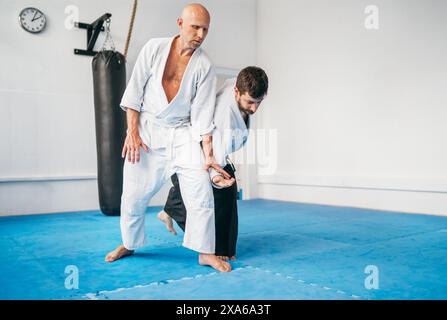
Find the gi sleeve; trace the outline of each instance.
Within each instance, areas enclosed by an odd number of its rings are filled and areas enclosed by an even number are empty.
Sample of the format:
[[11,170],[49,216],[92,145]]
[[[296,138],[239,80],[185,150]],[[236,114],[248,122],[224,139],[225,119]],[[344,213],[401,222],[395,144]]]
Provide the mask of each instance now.
[[196,93],[191,106],[191,124],[194,140],[201,141],[203,135],[211,134],[214,127],[213,119],[216,99],[216,85],[217,79],[214,67],[210,66],[206,68],[200,77],[197,84]]
[[149,41],[143,48],[140,52],[137,58],[133,71],[122,98],[120,103],[120,107],[125,111],[129,108],[133,109],[139,112],[141,111],[143,100],[144,95],[145,87],[149,79],[151,72],[151,41]]

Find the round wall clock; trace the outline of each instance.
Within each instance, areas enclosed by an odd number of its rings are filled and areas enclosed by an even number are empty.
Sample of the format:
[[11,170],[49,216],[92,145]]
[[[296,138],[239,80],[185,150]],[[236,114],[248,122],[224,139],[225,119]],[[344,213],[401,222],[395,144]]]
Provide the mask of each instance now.
[[45,28],[46,24],[46,17],[43,12],[36,8],[29,7],[22,10],[19,15],[19,22],[23,29],[29,32],[34,33],[39,33]]

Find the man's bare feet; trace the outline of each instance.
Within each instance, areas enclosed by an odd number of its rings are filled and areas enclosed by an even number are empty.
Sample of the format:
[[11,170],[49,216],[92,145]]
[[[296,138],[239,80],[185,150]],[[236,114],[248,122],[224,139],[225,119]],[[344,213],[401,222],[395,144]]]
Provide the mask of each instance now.
[[163,210],[157,214],[158,219],[163,222],[166,226],[167,230],[174,235],[178,235],[177,234],[173,226],[172,218]]
[[113,262],[117,260],[133,254],[134,252],[133,250],[129,250],[122,245],[119,246],[119,247],[107,254],[106,258],[105,259],[106,262]]
[[199,257],[199,264],[202,265],[207,265],[221,272],[230,272],[231,270],[231,265],[227,262],[220,259],[215,255],[213,254],[200,254]]
[[232,257],[226,256],[216,256],[223,261],[227,261],[231,260],[232,261],[236,260],[235,256],[230,256]]

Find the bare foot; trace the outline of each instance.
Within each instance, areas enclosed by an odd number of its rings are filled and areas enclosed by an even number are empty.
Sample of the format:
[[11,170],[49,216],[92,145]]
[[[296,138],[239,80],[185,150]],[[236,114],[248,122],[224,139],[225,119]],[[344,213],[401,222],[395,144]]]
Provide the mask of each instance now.
[[229,260],[233,261],[236,260],[236,257],[234,256],[216,256],[223,261],[231,261]]
[[230,272],[231,270],[231,266],[228,262],[220,260],[216,255],[212,254],[200,254],[199,257],[199,264],[202,265],[207,265],[221,272]]
[[166,226],[167,230],[174,235],[178,235],[177,234],[173,226],[172,218],[163,210],[157,214],[158,219],[163,222]]
[[133,254],[134,252],[133,250],[129,250],[122,245],[119,246],[119,247],[107,254],[106,258],[105,259],[106,262],[113,262],[117,260]]

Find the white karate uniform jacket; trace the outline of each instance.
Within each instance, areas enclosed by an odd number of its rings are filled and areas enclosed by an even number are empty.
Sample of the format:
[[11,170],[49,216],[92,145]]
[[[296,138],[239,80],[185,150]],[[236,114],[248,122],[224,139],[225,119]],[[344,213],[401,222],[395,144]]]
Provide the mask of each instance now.
[[149,153],[140,150],[140,162],[133,164],[125,161],[123,176],[123,190],[121,206],[121,229],[124,246],[132,251],[145,245],[144,216],[148,202],[160,189],[173,173],[177,173],[185,205],[188,211],[188,221],[184,237],[183,246],[202,253],[214,253],[215,245],[214,200],[209,175],[203,168],[203,153],[200,146],[201,135],[212,133],[216,94],[216,77],[214,68],[210,60],[201,48],[196,49],[192,55],[186,69],[177,94],[169,104],[162,84],[163,73],[174,37],[152,39],[142,49],[138,57],[131,76],[120,104],[123,109],[131,108],[140,112],[139,132],[143,141],[149,148]]

